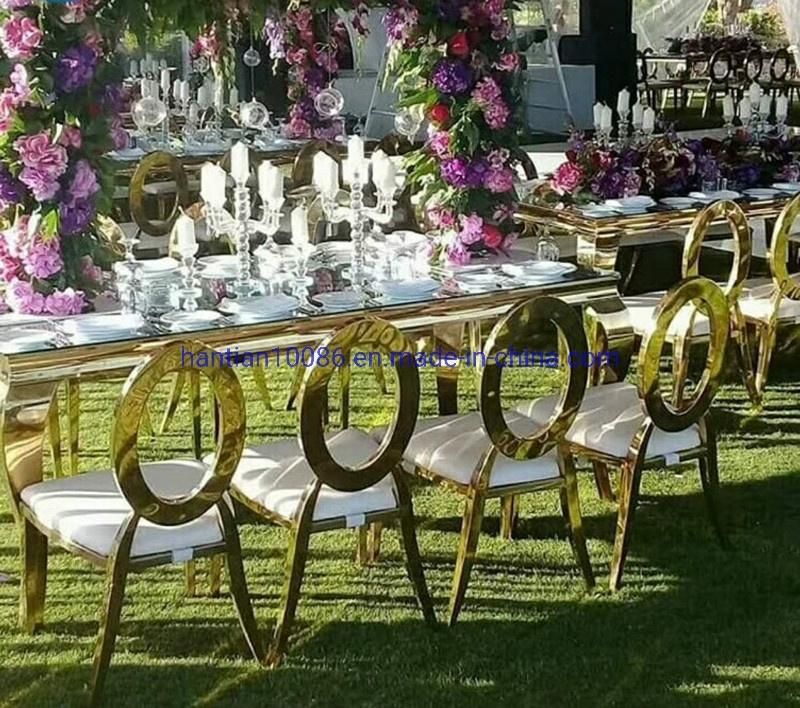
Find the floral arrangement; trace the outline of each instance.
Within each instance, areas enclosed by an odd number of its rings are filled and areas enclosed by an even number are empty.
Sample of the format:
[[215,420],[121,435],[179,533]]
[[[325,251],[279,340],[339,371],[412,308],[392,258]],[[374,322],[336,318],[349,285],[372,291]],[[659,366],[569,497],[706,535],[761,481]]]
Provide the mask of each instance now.
[[111,179],[105,170],[102,155],[128,140],[119,120],[123,95],[112,64],[106,60],[106,46],[93,13],[96,0],[72,0],[64,4],[39,5],[31,0],[0,0],[0,285],[2,306],[23,313],[62,316],[80,313],[88,308],[93,297],[102,287],[103,269],[110,267],[111,252],[94,232],[96,214],[110,210]]
[[401,99],[398,107],[426,116],[430,126],[426,146],[409,157],[411,181],[420,190],[419,201],[426,206],[427,224],[439,234],[435,255],[463,264],[482,251],[504,249],[516,238],[517,227],[512,219],[516,205],[514,159],[521,119],[517,112],[522,105],[519,89],[519,60],[510,40],[512,3],[505,0],[449,0],[433,3],[420,0],[401,0],[392,4],[384,20],[391,46],[390,67]]
[[710,55],[719,50],[723,50],[732,53],[743,53],[753,50],[762,50],[762,44],[759,40],[746,35],[736,36],[721,36],[713,33],[687,38],[667,38],[668,43],[668,53],[678,55],[706,54]]
[[[264,26],[264,36],[270,48],[270,55],[273,60],[285,60],[288,65],[288,97],[291,102],[285,132],[288,138],[310,138],[333,139],[343,134],[342,118],[320,115],[315,106],[315,97],[338,77],[341,56],[348,45],[348,34],[344,21],[330,9],[307,0],[291,3],[287,11],[280,17],[273,15],[268,17]],[[367,34],[365,18],[368,11],[367,4],[359,0],[351,0],[354,11],[353,26],[361,37]]]
[[721,141],[710,139],[682,141],[673,132],[656,138],[644,145],[606,148],[575,133],[571,138],[566,161],[556,169],[543,195],[546,200],[574,203],[623,198],[643,194],[657,198],[683,195],[719,178],[727,179],[732,187],[743,189],[770,183],[778,179],[790,179],[798,167],[792,156],[800,146],[796,139],[789,140],[767,137],[756,140],[746,131],[739,131],[730,138]]

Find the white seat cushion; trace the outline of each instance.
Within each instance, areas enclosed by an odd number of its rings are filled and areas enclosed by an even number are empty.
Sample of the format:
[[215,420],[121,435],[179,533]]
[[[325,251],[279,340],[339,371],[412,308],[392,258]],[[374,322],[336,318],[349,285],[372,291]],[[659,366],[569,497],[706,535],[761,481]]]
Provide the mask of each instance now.
[[[654,312],[665,293],[657,292],[623,298],[623,303],[628,311],[633,329],[636,334],[642,336],[649,328]],[[682,335],[688,330],[690,318],[693,308],[687,304],[673,320],[668,330],[668,334],[670,338]],[[709,326],[708,319],[702,312],[698,312],[695,317],[692,332],[695,336],[709,336]]]
[[[748,318],[766,322],[771,318],[773,311],[772,298],[775,292],[775,287],[771,281],[759,282],[754,282],[744,290],[739,302],[743,314]],[[783,297],[779,305],[778,314],[778,320],[800,323],[800,301]]]
[[[411,440],[404,454],[404,459],[412,465],[417,465],[441,477],[463,484],[469,484],[476,466],[491,444],[490,438],[484,429],[480,413],[474,412],[469,414],[445,416],[419,420]],[[560,473],[555,452],[551,452],[541,457],[528,461],[516,461],[498,453],[490,478],[490,487],[497,487],[559,478]],[[506,413],[506,420],[514,432],[529,435],[535,432],[538,427],[514,411]],[[380,441],[386,429],[380,428],[373,431],[373,437]]]
[[[646,417],[636,386],[626,382],[588,388],[575,421],[565,436],[568,441],[582,447],[618,458],[625,458],[632,440]],[[647,458],[675,454],[700,446],[699,426],[694,425],[681,432],[669,433],[656,428],[650,438],[646,453]],[[558,401],[557,397],[552,396],[521,404],[515,409],[541,424],[549,419]]]
[[[317,479],[304,456],[298,439],[288,439],[245,450],[231,485],[235,491],[285,519],[292,519],[297,511],[308,484]],[[314,521],[358,515],[394,509],[398,506],[393,478],[389,475],[375,485],[358,492],[340,492],[326,485],[322,485],[314,513]],[[327,437],[329,449],[334,459],[343,466],[354,467],[367,460],[380,447],[367,434],[356,429],[346,429]]]
[[[42,526],[55,532],[64,540],[104,557],[110,554],[117,531],[132,509],[118,488],[114,474],[110,471],[83,474],[71,477],[45,481],[26,487],[20,497]],[[167,552],[173,552],[222,542],[223,536],[217,510],[212,508],[199,518],[179,526],[160,526],[143,519],[139,522],[132,546],[132,558]],[[200,483],[208,469],[202,462],[186,460],[142,464],[144,478],[155,494],[164,498],[177,498],[187,495]]]

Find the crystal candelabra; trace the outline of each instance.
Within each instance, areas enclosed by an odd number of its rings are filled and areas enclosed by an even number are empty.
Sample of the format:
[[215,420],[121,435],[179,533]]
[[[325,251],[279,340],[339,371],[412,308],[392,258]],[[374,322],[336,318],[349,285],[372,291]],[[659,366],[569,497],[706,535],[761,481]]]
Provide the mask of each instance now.
[[251,234],[259,233],[269,237],[268,248],[275,248],[272,238],[279,230],[282,212],[283,199],[264,204],[261,220],[251,220],[251,193],[246,184],[238,183],[234,189],[233,198],[233,214],[222,207],[207,205],[208,222],[212,233],[218,235],[226,233],[234,235],[234,240],[237,258],[237,276],[234,285],[234,293],[237,298],[248,297],[260,291],[260,283],[253,277],[252,264],[249,247]]
[[619,112],[618,136],[618,140],[621,146],[627,145],[629,141],[629,125],[628,121],[630,113],[630,109]]
[[131,314],[137,311],[137,284],[142,266],[136,259],[134,250],[139,241],[134,234],[123,231],[122,240],[125,250],[125,259],[119,264],[120,270],[117,290],[123,313]]
[[354,170],[350,182],[350,207],[339,206],[333,193],[322,194],[322,205],[325,216],[329,223],[336,224],[348,221],[351,227],[351,238],[353,245],[353,255],[351,275],[352,288],[358,292],[363,291],[366,280],[364,247],[365,243],[367,220],[379,224],[388,224],[392,220],[396,203],[396,190],[388,191],[379,186],[377,204],[373,209],[365,206],[363,193],[366,174],[360,170]]
[[182,300],[182,310],[189,313],[193,313],[198,311],[198,301],[203,291],[197,286],[195,264],[195,259],[197,248],[196,246],[191,250],[188,249],[181,251],[182,264],[183,270],[183,286],[180,293]]

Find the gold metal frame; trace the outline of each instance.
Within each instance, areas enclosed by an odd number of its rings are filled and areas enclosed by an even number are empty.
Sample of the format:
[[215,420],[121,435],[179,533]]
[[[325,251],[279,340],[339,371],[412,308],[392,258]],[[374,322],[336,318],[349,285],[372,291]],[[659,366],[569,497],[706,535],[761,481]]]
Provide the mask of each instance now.
[[[181,162],[173,155],[163,152],[154,152],[144,157],[136,168],[130,183],[130,207],[131,215],[141,232],[154,237],[167,236],[172,230],[180,214],[180,209],[190,206],[190,200],[187,175]],[[176,191],[173,205],[170,214],[163,213],[161,222],[152,222],[147,215],[145,204],[145,186],[147,178],[153,173],[169,173],[176,186]]]
[[[22,528],[22,589],[20,601],[20,621],[25,630],[32,631],[43,625],[48,540],[107,569],[108,583],[94,659],[91,698],[91,705],[99,705],[118,630],[126,580],[128,572],[172,562],[171,553],[131,558],[131,549],[138,524],[142,518],[163,526],[177,526],[193,520],[216,507],[223,534],[223,542],[192,549],[195,556],[227,554],[230,588],[250,651],[260,661],[264,661],[264,652],[258,633],[244,575],[238,532],[226,493],[244,446],[245,426],[244,397],[234,373],[229,368],[204,368],[191,371],[209,379],[217,400],[220,423],[214,462],[203,484],[180,499],[163,499],[153,492],[142,475],[137,449],[140,425],[151,393],[163,378],[182,369],[184,352],[210,355],[210,350],[198,342],[174,342],[142,363],[129,376],[117,405],[111,443],[114,471],[119,488],[131,507],[131,512],[118,531],[109,557],[102,557],[63,539],[56,533],[40,525],[33,511],[20,501],[19,494],[25,487],[41,479],[41,445],[37,450],[23,444],[35,440],[21,428],[17,440],[29,454],[31,463],[22,475],[20,465],[4,465],[16,512]],[[15,411],[9,404],[8,376],[0,376],[4,416]],[[17,422],[31,426],[31,432],[42,427],[47,415],[47,405],[42,405],[42,415],[35,419]],[[44,398],[53,395],[52,386],[38,394]],[[4,451],[19,449],[5,440]]]
[[[703,277],[693,276],[682,281],[668,292],[657,307],[639,353],[638,366],[639,375],[638,390],[646,414],[624,458],[618,458],[575,444],[570,444],[571,452],[604,468],[610,466],[620,468],[618,517],[609,583],[612,590],[619,589],[629,547],[643,469],[655,466],[671,466],[697,460],[710,518],[721,543],[727,545],[717,505],[719,482],[715,436],[708,413],[715,394],[721,382],[725,351],[730,329],[730,313],[729,302],[717,284]],[[703,375],[697,392],[691,400],[672,396],[672,403],[664,401],[659,388],[659,374],[662,352],[671,323],[681,310],[692,303],[709,317],[709,350]],[[701,444],[694,449],[683,451],[677,456],[647,456],[647,449],[650,438],[656,427],[671,433],[683,430],[694,424],[698,425]]]
[[780,320],[780,308],[784,298],[800,302],[800,282],[793,279],[787,268],[790,239],[795,222],[800,218],[800,195],[797,195],[785,206],[775,224],[768,255],[768,259],[773,285],[773,290],[771,299],[770,316],[768,320],[746,318],[748,323],[754,326],[757,340],[757,354],[755,374],[755,386],[759,397],[759,401],[763,402],[770,365],[775,346],[778,328],[784,324],[796,324],[791,320],[787,322]]
[[[433,470],[417,466],[416,473],[466,497],[459,544],[448,612],[448,622],[452,627],[456,623],[464,601],[471,571],[475,559],[486,499],[498,497],[502,498],[502,523],[504,535],[510,536],[518,508],[517,496],[524,493],[556,488],[560,490],[562,511],[573,550],[589,590],[594,587],[594,577],[584,535],[573,459],[563,439],[578,412],[587,383],[588,373],[584,366],[568,367],[568,378],[555,411],[545,427],[529,437],[520,438],[508,426],[503,414],[501,402],[502,355],[512,349],[523,350],[530,348],[531,339],[545,323],[552,323],[557,328],[561,347],[568,357],[586,355],[587,342],[580,318],[573,308],[557,298],[546,296],[538,296],[518,304],[495,325],[485,345],[486,366],[482,369],[479,385],[479,401],[483,424],[491,442],[474,469],[470,483],[465,485],[442,477]],[[498,454],[519,461],[535,459],[556,448],[560,477],[552,480],[491,487],[491,476]]]
[[[384,523],[399,518],[402,539],[406,554],[407,570],[426,621],[435,623],[435,613],[425,579],[415,532],[412,500],[400,464],[402,453],[409,441],[416,423],[420,388],[418,372],[414,358],[400,357],[395,363],[398,380],[394,421],[386,438],[376,453],[356,469],[344,468],[333,460],[324,437],[324,419],[327,406],[328,386],[337,369],[332,361],[322,364],[318,361],[305,370],[299,400],[299,443],[316,478],[304,491],[302,500],[293,518],[281,517],[233,488],[232,495],[247,508],[266,519],[290,529],[290,540],[286,563],[286,577],[278,619],[267,661],[268,666],[278,666],[285,655],[303,580],[310,536],[315,533],[348,527],[348,519],[343,516],[314,522],[314,509],[323,484],[344,492],[356,493],[392,474],[397,494],[397,508],[364,515],[363,524]],[[408,338],[391,324],[378,318],[369,318],[349,323],[336,330],[321,341],[318,347],[339,352],[348,360],[356,346],[386,353],[410,351]],[[349,400],[344,398],[342,405],[348,405]]]

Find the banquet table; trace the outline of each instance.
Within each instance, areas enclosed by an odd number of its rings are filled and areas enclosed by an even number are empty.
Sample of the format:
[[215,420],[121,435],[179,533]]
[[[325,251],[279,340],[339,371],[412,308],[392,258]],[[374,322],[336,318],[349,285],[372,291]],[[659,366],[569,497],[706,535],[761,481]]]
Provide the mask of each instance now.
[[[222,352],[235,346],[241,351],[260,352],[317,342],[335,327],[365,316],[382,317],[405,331],[432,333],[437,346],[442,351],[461,351],[466,323],[499,317],[514,304],[538,294],[554,295],[587,311],[604,313],[612,320],[625,311],[617,291],[618,274],[578,269],[568,274],[540,284],[509,283],[505,288],[487,286],[484,291],[458,293],[444,289],[433,298],[387,305],[372,301],[358,309],[328,314],[304,307],[287,319],[239,324],[226,320],[224,325],[183,332],[174,332],[151,320],[138,332],[115,340],[84,344],[72,344],[63,334],[64,319],[49,323],[61,334],[52,347],[34,347],[24,352],[0,355],[0,409],[3,413],[0,446],[0,474],[10,487],[13,499],[24,486],[42,478],[43,442],[51,406],[59,384],[63,380],[129,372],[152,353],[172,342],[195,340]],[[441,411],[454,411],[457,388],[457,369],[445,366],[437,370]],[[633,334],[625,317],[614,341],[622,366],[626,366],[633,347]]]

